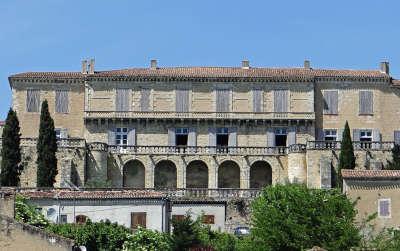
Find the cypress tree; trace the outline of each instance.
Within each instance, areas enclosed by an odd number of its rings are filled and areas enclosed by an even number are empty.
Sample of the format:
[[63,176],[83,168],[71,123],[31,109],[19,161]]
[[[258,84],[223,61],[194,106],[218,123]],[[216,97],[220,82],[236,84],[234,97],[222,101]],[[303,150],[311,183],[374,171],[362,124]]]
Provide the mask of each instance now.
[[1,157],[2,155],[0,180],[1,186],[19,186],[19,177],[24,167],[21,164],[20,141],[20,130],[19,121],[16,112],[10,107],[5,123],[3,130],[2,137],[2,144]]
[[57,161],[56,157],[57,145],[56,132],[55,134],[54,122],[49,113],[47,100],[42,102],[40,119],[39,136],[37,144],[37,187],[53,187],[57,173]]
[[350,130],[349,126],[347,121],[346,120],[345,126],[342,137],[340,154],[339,158],[338,171],[338,176],[339,186],[342,187],[342,181],[341,170],[344,169],[354,169],[355,167],[355,159],[354,150],[351,137]]
[[388,165],[387,165],[386,169],[393,170],[400,170],[400,145],[396,144],[392,149],[391,151],[392,155],[392,161],[388,161]]

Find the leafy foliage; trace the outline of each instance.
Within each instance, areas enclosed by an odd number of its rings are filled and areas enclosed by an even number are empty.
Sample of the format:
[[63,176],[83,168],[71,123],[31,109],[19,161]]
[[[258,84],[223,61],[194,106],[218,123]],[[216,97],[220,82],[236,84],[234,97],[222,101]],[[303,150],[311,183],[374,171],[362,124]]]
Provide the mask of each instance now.
[[349,126],[347,121],[346,120],[345,126],[342,137],[340,154],[339,159],[338,170],[338,174],[337,172],[338,178],[339,186],[342,187],[342,183],[341,170],[344,169],[354,169],[355,167],[355,159],[354,150],[351,137],[350,130]]
[[173,242],[173,250],[187,250],[191,247],[196,245],[200,245],[201,243],[199,236],[200,220],[194,221],[192,220],[190,215],[188,214],[181,219],[172,219],[173,230],[172,234]]
[[137,231],[133,234],[128,235],[127,239],[124,244],[124,251],[157,251],[161,250],[164,251],[168,251],[172,250],[172,244],[171,239],[169,235],[165,233],[161,233],[157,231],[154,231],[141,228],[138,228]]
[[337,190],[308,189],[305,185],[279,185],[266,187],[263,191],[261,196],[254,201],[252,205],[253,219],[253,228],[251,234],[255,242],[260,243],[268,250],[301,250],[315,246],[319,246],[329,250],[347,250],[351,247],[355,246],[359,243],[360,239],[359,231],[354,224],[354,220],[356,213],[354,209],[354,204],[349,201],[344,194]]
[[0,182],[1,186],[19,186],[19,177],[24,167],[21,164],[20,141],[20,130],[19,121],[16,112],[10,108],[5,123],[3,130],[2,137],[2,143],[1,156],[2,158],[1,165]]
[[400,145],[396,144],[392,149],[391,151],[392,155],[392,160],[390,161],[388,161],[388,166],[387,164],[386,169],[393,170],[400,170]]
[[400,250],[400,230],[390,229],[385,229],[376,236],[370,241],[368,243],[367,247],[364,247],[370,249],[374,248],[375,250],[396,251]]
[[74,239],[78,245],[83,245],[89,250],[99,251],[114,250],[122,250],[124,242],[127,240],[130,230],[116,223],[112,223],[109,221],[102,221],[93,223],[89,220],[84,224],[50,224],[46,229],[47,231],[69,238]]
[[38,155],[37,160],[37,187],[53,187],[57,173],[57,158],[56,160],[57,145],[56,132],[55,134],[54,122],[49,113],[47,99],[42,102],[40,119],[39,136],[37,146],[37,151]]
[[94,178],[92,178],[85,182],[85,188],[111,188],[112,186],[111,180],[109,180],[105,181],[100,179]]
[[31,225],[39,227],[45,227],[49,225],[50,224],[49,222],[44,216],[41,212],[37,211],[35,207],[32,205],[28,204],[26,198],[20,195],[17,195],[15,199],[15,219],[18,221]]

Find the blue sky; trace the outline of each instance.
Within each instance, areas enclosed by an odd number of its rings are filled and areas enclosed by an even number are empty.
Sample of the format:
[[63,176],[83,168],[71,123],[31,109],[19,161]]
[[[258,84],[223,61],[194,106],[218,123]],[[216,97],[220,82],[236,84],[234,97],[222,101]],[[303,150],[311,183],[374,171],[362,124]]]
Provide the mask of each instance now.
[[280,67],[301,67],[304,59],[309,59],[313,68],[376,69],[380,61],[388,60],[393,77],[400,78],[400,1],[352,0],[318,1],[314,0],[302,1],[233,1],[202,0],[198,1],[170,1],[86,0],[1,0],[0,7],[0,119],[5,119],[6,113],[11,103],[11,94],[7,78],[10,74],[27,71],[80,71],[80,59],[95,57],[97,70],[137,67],[148,67],[151,58],[158,59],[160,66],[239,66],[242,59],[249,59],[252,66]]

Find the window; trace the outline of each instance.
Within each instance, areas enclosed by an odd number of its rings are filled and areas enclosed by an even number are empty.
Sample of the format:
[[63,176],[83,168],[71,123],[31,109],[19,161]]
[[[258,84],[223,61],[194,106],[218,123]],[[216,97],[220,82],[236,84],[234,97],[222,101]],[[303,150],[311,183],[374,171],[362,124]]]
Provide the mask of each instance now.
[[30,90],[27,90],[26,109],[27,112],[39,112],[40,106],[39,108],[40,102],[40,90],[28,89]]
[[359,114],[364,115],[372,115],[373,113],[373,92],[371,91],[359,91]]
[[77,215],[75,218],[76,223],[81,224],[83,224],[87,221],[88,217],[84,215]]
[[118,146],[127,146],[128,144],[128,128],[116,128],[115,140],[116,142],[114,143]]
[[262,101],[262,97],[263,93],[262,89],[253,89],[253,112],[261,112],[263,111],[262,106],[263,106]]
[[215,216],[213,215],[203,215],[202,219],[202,223],[205,224],[214,224],[215,222]]
[[116,111],[129,111],[130,109],[130,89],[124,88],[119,88],[121,89],[116,89],[116,98],[115,102],[116,106]]
[[187,89],[177,89],[176,92],[176,112],[189,112],[189,90]]
[[136,230],[139,226],[145,228],[146,228],[146,212],[132,212],[131,215],[131,229]]
[[378,216],[381,218],[390,218],[391,216],[391,199],[378,199]]
[[395,130],[394,133],[394,142],[396,145],[400,145],[400,132],[399,130]]
[[324,91],[324,95],[323,93],[324,99],[324,114],[337,114],[338,112],[338,91],[336,90],[332,90],[328,91]]
[[145,112],[149,112],[150,110],[150,96],[151,90],[147,88],[142,88],[141,91],[141,111]]
[[372,130],[360,130],[360,141],[365,142],[371,142],[372,140]]
[[285,128],[277,128],[279,129],[275,129],[275,146],[280,147],[285,147],[287,144],[287,129]]
[[60,128],[56,128],[55,131],[57,140],[61,139],[61,129]]
[[337,139],[337,130],[335,129],[328,129],[324,131],[324,140],[327,141],[336,141]]
[[182,146],[186,147],[188,144],[188,139],[189,129],[187,128],[176,128],[175,132],[176,142],[176,146]]
[[216,144],[218,148],[226,148],[228,147],[229,139],[229,132],[228,128],[217,128],[216,133]]
[[60,217],[60,223],[62,224],[67,223],[67,215],[63,214],[61,214]]
[[56,113],[68,113],[69,111],[69,94],[68,90],[56,90],[55,93],[55,109]]
[[288,90],[275,90],[274,93],[274,112],[280,113],[287,112],[288,112]]
[[230,90],[228,89],[217,89],[216,92],[216,112],[229,112],[230,110]]
[[175,221],[180,221],[184,220],[185,216],[186,215],[172,215],[172,219]]

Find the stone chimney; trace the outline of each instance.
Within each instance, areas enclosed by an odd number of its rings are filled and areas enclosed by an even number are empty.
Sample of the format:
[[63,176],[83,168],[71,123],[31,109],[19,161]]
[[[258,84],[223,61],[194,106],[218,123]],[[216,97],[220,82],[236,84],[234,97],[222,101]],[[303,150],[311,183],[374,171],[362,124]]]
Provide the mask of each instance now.
[[83,74],[87,74],[87,60],[82,60],[81,63],[81,73]]
[[157,69],[157,60],[153,59],[151,61],[150,68],[153,69]]
[[383,62],[381,62],[380,65],[380,71],[384,73],[389,74],[389,62],[385,61]]
[[243,60],[242,63],[242,69],[249,69],[250,68],[249,61],[247,60]]
[[90,74],[94,74],[95,60],[96,59],[90,59],[88,73]]
[[309,60],[304,60],[304,68],[307,69],[311,69],[310,62]]

